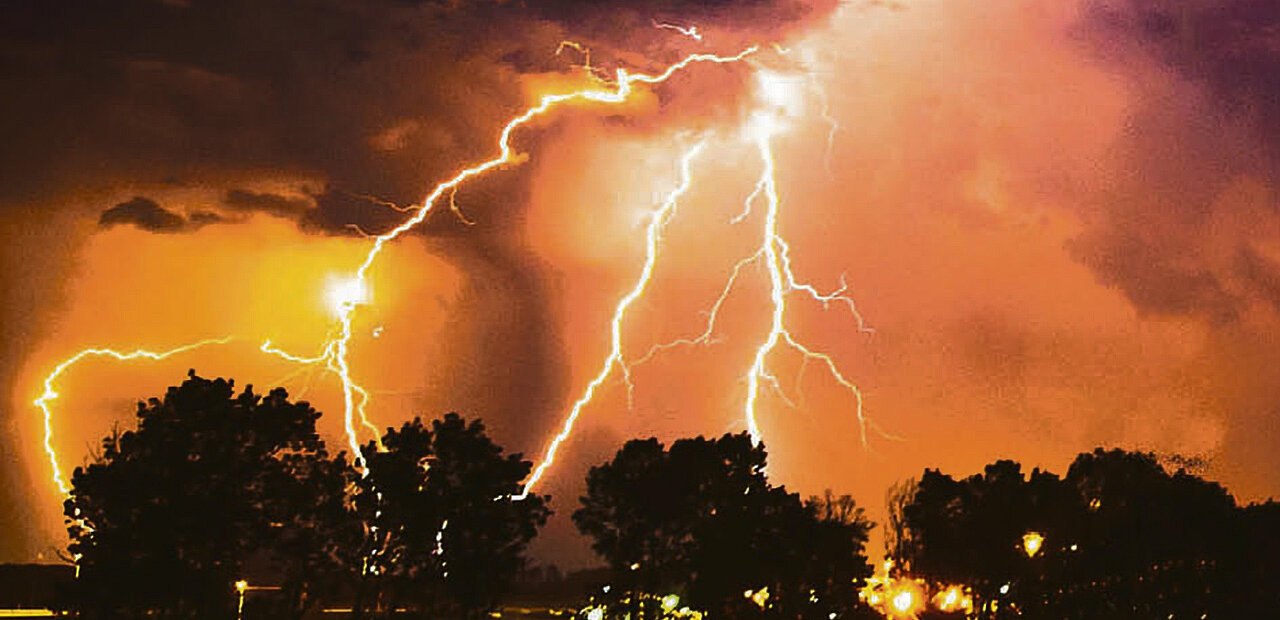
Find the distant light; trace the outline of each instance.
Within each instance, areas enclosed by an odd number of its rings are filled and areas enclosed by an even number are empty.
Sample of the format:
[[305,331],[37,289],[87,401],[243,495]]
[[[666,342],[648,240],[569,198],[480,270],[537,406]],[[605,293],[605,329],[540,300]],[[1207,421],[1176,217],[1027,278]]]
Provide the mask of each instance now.
[[241,593],[245,592],[249,586],[248,582],[245,580],[239,580],[235,582],[234,586],[237,591]]
[[963,611],[967,613],[972,611],[973,605],[972,598],[961,585],[950,585],[935,595],[933,599],[933,603],[940,611],[947,612]]
[[1043,535],[1037,532],[1031,531],[1022,536],[1024,549],[1028,557],[1033,557],[1041,549],[1044,539]]
[[892,602],[894,609],[900,613],[906,613],[914,606],[914,596],[912,592],[908,590],[903,590],[894,595]]
[[587,620],[604,620],[604,609],[601,607],[595,607],[590,610],[587,614]]
[[1008,583],[1001,585],[999,592],[1002,594],[1006,594],[1009,592],[1010,586]]
[[661,605],[663,610],[669,613],[675,609],[679,605],[680,599],[678,595],[674,594],[665,595],[661,600]]
[[926,600],[921,584],[910,580],[900,580],[887,593],[888,612],[897,618],[915,618],[919,612],[923,611]]
[[763,610],[770,596],[767,586],[757,590],[748,590],[744,591],[744,597],[750,600]]

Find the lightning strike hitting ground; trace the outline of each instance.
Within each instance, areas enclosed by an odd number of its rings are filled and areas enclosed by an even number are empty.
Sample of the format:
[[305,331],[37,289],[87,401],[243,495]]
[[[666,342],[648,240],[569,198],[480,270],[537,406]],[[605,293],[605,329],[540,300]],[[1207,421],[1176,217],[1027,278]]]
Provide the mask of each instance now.
[[[610,353],[600,370],[573,406],[560,432],[554,437],[546,454],[527,482],[520,497],[525,497],[553,463],[557,449],[569,436],[580,413],[617,365],[626,386],[629,406],[633,389],[630,372],[634,366],[649,361],[660,352],[678,346],[710,343],[716,320],[742,269],[753,262],[762,261],[770,275],[771,329],[758,349],[746,378],[748,385],[743,419],[754,443],[763,440],[756,416],[761,382],[769,382],[783,399],[790,404],[777,379],[768,371],[767,360],[780,342],[799,352],[805,362],[818,361],[824,364],[833,378],[852,395],[862,443],[867,446],[868,427],[886,437],[893,438],[876,427],[863,413],[863,394],[856,385],[847,379],[830,356],[801,344],[785,327],[786,296],[792,292],[803,292],[827,308],[832,302],[845,305],[855,319],[859,332],[872,333],[850,296],[844,295],[848,288],[842,275],[840,288],[830,293],[823,293],[813,286],[799,281],[792,270],[789,246],[778,231],[780,201],[777,190],[775,162],[770,139],[783,128],[782,117],[798,115],[802,106],[788,85],[798,78],[760,70],[761,97],[770,110],[755,112],[746,127],[759,152],[763,165],[760,177],[745,201],[743,211],[730,221],[734,225],[750,216],[753,203],[763,196],[766,204],[762,241],[758,250],[735,265],[728,280],[708,314],[707,326],[700,335],[656,345],[638,359],[628,362],[622,354],[621,326],[628,308],[644,291],[650,279],[657,256],[660,229],[671,216],[655,214],[648,228],[646,262],[634,287],[618,304],[611,322],[612,345]],[[694,152],[690,150],[682,160],[682,184],[669,196],[667,204],[674,208],[675,202],[690,187],[688,164]]]
[[523,499],[553,464],[559,447],[571,434],[574,426],[582,410],[592,399],[597,389],[607,380],[616,366],[621,370],[629,390],[632,386],[628,366],[624,361],[622,339],[622,325],[628,309],[644,292],[651,278],[657,261],[661,230],[674,213],[679,198],[687,192],[691,183],[690,167],[692,160],[704,148],[704,143],[699,143],[685,152],[681,160],[681,176],[679,186],[671,192],[661,206],[651,214],[646,231],[646,258],[637,281],[616,307],[611,323],[611,345],[610,352],[598,373],[588,384],[582,396],[575,402],[560,431],[551,441],[543,459],[526,482],[522,492],[516,499]]

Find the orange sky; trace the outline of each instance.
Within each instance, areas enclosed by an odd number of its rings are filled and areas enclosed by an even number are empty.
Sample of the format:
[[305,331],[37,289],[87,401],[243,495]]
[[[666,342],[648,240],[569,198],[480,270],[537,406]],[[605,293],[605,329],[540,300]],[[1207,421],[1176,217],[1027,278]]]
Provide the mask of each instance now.
[[[866,415],[896,440],[873,434],[863,447],[851,397],[823,369],[780,347],[770,363],[788,400],[767,389],[759,411],[773,479],[803,493],[850,492],[880,520],[886,487],[931,466],[965,475],[1000,457],[1064,472],[1073,455],[1103,445],[1197,456],[1242,500],[1263,499],[1280,491],[1274,302],[1241,267],[1241,255],[1280,261],[1280,225],[1271,178],[1251,166],[1214,164],[1260,157],[1241,123],[1211,113],[1208,90],[1140,51],[1123,51],[1125,63],[1095,51],[1081,10],[1005,0],[973,6],[921,0],[898,10],[850,5],[788,42],[789,57],[769,56],[784,71],[807,65],[838,127],[829,149],[821,95],[797,80],[803,115],[775,140],[784,237],[790,242],[796,275],[825,290],[845,281],[874,334],[861,333],[847,310],[790,295],[787,322],[798,339],[832,356],[866,395]],[[408,237],[391,245],[372,271],[372,304],[357,315],[352,361],[357,380],[373,393],[372,418],[382,425],[453,410],[484,418],[501,444],[535,458],[607,353],[609,316],[642,265],[645,217],[677,182],[682,129],[713,130],[707,152],[693,164],[693,185],[667,230],[651,288],[628,315],[623,349],[634,359],[659,342],[698,334],[734,263],[758,246],[762,212],[732,224],[759,172],[760,159],[735,125],[751,102],[734,94],[749,83],[741,70],[698,69],[623,113],[595,108],[568,109],[519,138],[531,160],[466,186],[457,201],[470,215],[508,217],[500,226]],[[314,355],[333,324],[323,294],[334,276],[352,273],[370,244],[365,238],[319,234],[277,214],[244,214],[183,234],[157,234],[128,226],[96,227],[96,210],[143,195],[177,213],[219,211],[228,186],[306,200],[332,179],[318,171],[248,166],[180,185],[124,179],[59,192],[57,230],[23,233],[36,241],[55,239],[64,259],[38,261],[14,273],[46,270],[59,284],[28,303],[39,328],[17,366],[6,429],[31,492],[23,521],[29,538],[11,558],[30,559],[60,543],[59,502],[39,446],[42,425],[31,403],[52,365],[84,346],[165,348],[216,336],[238,339],[158,363],[84,362],[60,381],[56,445],[66,469],[84,461],[97,437],[132,418],[133,403],[181,380],[187,368],[267,388],[279,382],[324,410],[331,441],[341,446],[338,383],[323,374],[289,376],[297,368],[255,350],[267,338],[297,354]],[[713,345],[673,350],[636,369],[632,407],[619,381],[610,381],[589,408],[543,486],[557,515],[536,548],[538,556],[574,566],[590,559],[568,522],[586,470],[634,436],[675,437],[742,430],[743,377],[768,326],[767,276],[749,267],[724,308]],[[366,133],[369,148],[396,151],[407,141],[451,144],[424,121],[385,123]],[[1224,299],[1192,295],[1170,272],[1210,276]],[[1162,197],[1196,194],[1201,205],[1193,218]],[[27,214],[4,229],[28,231],[36,218]],[[481,108],[488,117],[517,106],[510,101]],[[429,163],[447,172],[472,160]],[[480,124],[495,138],[500,117]]]

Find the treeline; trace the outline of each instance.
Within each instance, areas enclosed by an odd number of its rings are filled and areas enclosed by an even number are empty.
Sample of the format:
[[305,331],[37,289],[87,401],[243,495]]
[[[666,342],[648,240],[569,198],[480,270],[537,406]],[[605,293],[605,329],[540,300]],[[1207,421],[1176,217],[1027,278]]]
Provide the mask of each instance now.
[[232,618],[241,613],[245,593],[270,590],[248,600],[260,603],[252,615],[264,618],[300,618],[318,606],[336,603],[352,607],[354,618],[384,617],[404,607],[431,618],[475,616],[493,607],[522,565],[522,552],[549,514],[546,497],[515,498],[532,465],[517,455],[506,455],[485,435],[483,424],[451,414],[427,424],[416,418],[361,449],[368,461],[359,468],[346,453],[330,454],[314,425],[321,414],[305,402],[291,403],[281,388],[261,397],[248,388],[236,395],[231,381],[202,379],[193,373],[181,385],[137,407],[137,428],[109,435],[91,464],[76,469],[64,508],[78,574],[62,603],[68,610],[90,618],[144,617]]
[[[481,423],[452,414],[427,422],[415,418],[361,448],[366,461],[330,451],[315,429],[320,412],[277,389],[263,395],[191,374],[181,385],[138,406],[136,428],[109,434],[89,464],[75,470],[65,512],[78,576],[59,600],[59,610],[87,618],[303,618],[336,606],[355,618],[475,618],[494,613],[526,563],[523,552],[550,515],[550,497],[521,494],[532,463],[493,444]],[[1279,609],[1276,586],[1280,511],[1274,503],[1240,509],[1220,486],[1181,471],[1170,474],[1150,455],[1100,451],[1079,456],[1064,478],[1036,470],[1028,479],[1015,462],[999,461],[978,476],[957,480],[933,470],[894,491],[886,536],[898,577],[933,586],[957,583],[973,600],[969,617],[1090,618],[1240,617]],[[765,450],[743,433],[683,439],[666,446],[655,439],[628,441],[610,461],[592,468],[572,520],[609,566],[608,578],[583,593],[576,611],[580,618],[863,618],[895,613],[892,604],[911,603],[902,616],[938,613],[919,592],[870,605],[858,595],[873,575],[865,547],[872,524],[849,495],[803,498],[767,480]]]
[[891,493],[888,547],[900,571],[936,584],[964,584],[973,595],[974,617],[1085,619],[1274,617],[1280,608],[1280,504],[1273,502],[1240,507],[1223,487],[1178,468],[1171,474],[1153,454],[1101,449],[1077,456],[1064,477],[1037,469],[1025,476],[1018,463],[1004,459],[986,466],[983,473],[958,480],[928,468],[917,482],[905,484]]

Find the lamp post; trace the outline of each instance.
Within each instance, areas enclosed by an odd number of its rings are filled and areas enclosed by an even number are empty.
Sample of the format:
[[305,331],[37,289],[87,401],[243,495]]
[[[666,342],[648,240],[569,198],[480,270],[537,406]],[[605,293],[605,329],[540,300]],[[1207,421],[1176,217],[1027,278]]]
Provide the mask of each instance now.
[[249,589],[249,585],[247,581],[242,579],[235,582],[234,586],[238,594],[237,620],[243,620],[243,609],[246,591]]
[[234,587],[238,595],[237,616],[237,620],[243,620],[243,611],[246,593],[249,591],[257,591],[280,590],[281,586],[258,586],[250,585],[247,580],[242,579],[234,582]]

